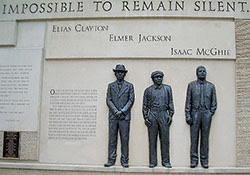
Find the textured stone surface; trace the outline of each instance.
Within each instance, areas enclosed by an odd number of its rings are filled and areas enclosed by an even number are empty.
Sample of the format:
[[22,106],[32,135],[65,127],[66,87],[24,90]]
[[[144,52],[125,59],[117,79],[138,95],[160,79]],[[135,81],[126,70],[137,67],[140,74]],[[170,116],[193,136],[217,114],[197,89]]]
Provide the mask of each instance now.
[[3,156],[3,150],[2,152],[3,148],[3,140],[4,132],[2,131],[0,131],[0,158],[4,157]]
[[250,36],[250,20],[241,20],[236,22],[236,46],[237,50],[236,69],[236,91],[237,107],[236,112],[237,110],[236,126],[237,144],[236,159],[237,159],[236,166],[250,166],[250,92]]
[[236,46],[237,54],[236,52],[237,58],[246,58],[250,59],[250,20],[236,20]]
[[25,160],[38,160],[38,133],[36,132],[21,132],[21,144],[20,159]]

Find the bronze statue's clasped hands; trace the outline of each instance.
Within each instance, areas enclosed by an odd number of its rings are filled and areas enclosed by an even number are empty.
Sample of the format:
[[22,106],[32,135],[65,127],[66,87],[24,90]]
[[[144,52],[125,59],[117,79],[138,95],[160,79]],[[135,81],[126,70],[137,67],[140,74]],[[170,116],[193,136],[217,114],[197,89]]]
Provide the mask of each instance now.
[[116,117],[121,120],[125,118],[125,114],[121,111],[117,111],[115,114]]

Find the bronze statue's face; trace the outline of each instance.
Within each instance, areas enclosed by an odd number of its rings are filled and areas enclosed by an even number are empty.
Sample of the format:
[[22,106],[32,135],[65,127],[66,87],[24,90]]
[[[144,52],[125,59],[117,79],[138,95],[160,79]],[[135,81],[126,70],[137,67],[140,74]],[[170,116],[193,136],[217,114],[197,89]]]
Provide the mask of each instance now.
[[118,81],[123,81],[126,74],[126,72],[122,71],[117,71],[116,70],[115,75]]
[[163,78],[163,76],[161,75],[157,75],[153,77],[153,80],[154,84],[158,85],[158,86],[162,84]]
[[198,79],[203,80],[207,79],[206,78],[206,73],[207,75],[206,70],[204,67],[199,67],[197,71],[197,75]]

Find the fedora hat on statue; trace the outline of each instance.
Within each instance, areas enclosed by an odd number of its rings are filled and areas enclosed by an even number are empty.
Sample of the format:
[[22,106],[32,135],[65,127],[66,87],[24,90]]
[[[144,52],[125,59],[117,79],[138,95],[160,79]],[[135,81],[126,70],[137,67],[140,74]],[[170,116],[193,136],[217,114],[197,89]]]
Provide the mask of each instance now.
[[112,70],[115,72],[117,71],[128,72],[125,67],[124,65],[123,65],[120,64],[116,65],[115,69]]

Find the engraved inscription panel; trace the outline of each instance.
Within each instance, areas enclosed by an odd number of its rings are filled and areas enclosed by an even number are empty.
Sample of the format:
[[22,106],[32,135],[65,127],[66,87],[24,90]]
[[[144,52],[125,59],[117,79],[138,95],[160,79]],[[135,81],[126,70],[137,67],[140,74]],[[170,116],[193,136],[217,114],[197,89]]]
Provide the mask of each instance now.
[[[25,112],[21,109],[30,107],[31,99],[26,98],[28,93],[29,93],[30,75],[31,74],[33,70],[33,66],[29,64],[24,64],[20,65],[16,64],[11,64],[9,65],[0,65],[0,98],[1,96],[0,103],[0,109],[1,109],[0,113],[4,115],[5,114],[22,114]],[[12,110],[14,109],[20,109],[18,110]],[[19,98],[16,97],[18,96]]]
[[97,90],[60,90],[50,89],[50,98],[48,134],[48,139],[75,139],[86,140],[90,137],[94,137],[96,133],[97,103],[96,105],[97,99]]
[[0,60],[0,130],[7,131],[37,131],[38,121],[38,116],[40,100],[40,93],[41,57],[42,53],[40,49],[23,49],[9,50],[0,50],[1,59]]
[[[46,45],[46,59],[53,59],[92,58],[176,58],[186,58],[235,59],[235,29],[233,20],[207,20],[187,19],[183,20],[175,19],[141,19],[137,20],[131,19],[125,19],[121,20],[101,20],[69,21],[54,21],[48,22]],[[69,48],[68,42],[72,46]],[[182,31],[184,27],[186,31]]]
[[29,0],[0,0],[0,19],[4,20],[27,19],[40,19],[63,18],[87,18],[120,17],[144,17],[146,16],[153,17],[221,17],[242,18],[249,19],[250,9],[250,3],[245,0],[225,0],[221,1],[201,0],[187,0],[189,1],[181,0],[171,1],[153,0],[138,0],[120,1],[116,0],[102,1],[91,0],[83,1],[74,1],[70,0],[58,1],[43,0],[39,1]]

